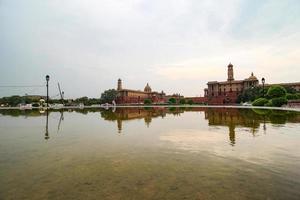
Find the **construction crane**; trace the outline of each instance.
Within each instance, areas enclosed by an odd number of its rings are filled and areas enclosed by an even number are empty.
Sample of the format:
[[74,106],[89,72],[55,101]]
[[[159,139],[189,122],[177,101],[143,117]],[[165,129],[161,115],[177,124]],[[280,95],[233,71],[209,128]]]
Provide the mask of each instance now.
[[[64,91],[61,91],[60,85],[58,81],[58,87],[61,99],[62,104],[64,105]],[[60,115],[61,113],[60,119],[58,125],[57,133],[58,132],[59,132],[62,119],[63,120],[64,120],[63,111],[64,110],[60,110]]]
[[64,104],[64,93],[65,92],[61,91],[60,85],[58,82],[58,87],[61,99],[62,104]]

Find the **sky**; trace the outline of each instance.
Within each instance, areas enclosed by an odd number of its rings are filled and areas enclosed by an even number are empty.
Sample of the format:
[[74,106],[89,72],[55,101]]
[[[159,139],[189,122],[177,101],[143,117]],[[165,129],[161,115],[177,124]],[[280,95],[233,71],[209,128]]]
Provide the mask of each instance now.
[[50,74],[50,96],[55,97],[58,93],[57,85],[59,81],[66,98],[74,98],[83,96],[94,97],[99,97],[104,90],[117,87],[117,78],[122,78],[123,88],[143,90],[148,82],[154,91],[163,91],[168,94],[179,93],[185,96],[203,96],[203,91],[208,81],[223,81],[227,79],[227,65],[231,62],[234,66],[234,75],[237,80],[249,77],[252,71],[259,80],[265,76],[266,83],[295,82],[300,82],[300,0],[163,0],[28,0],[0,0],[0,92],[0,96],[32,94],[45,94],[45,87],[25,88],[7,88],[1,86],[24,85],[45,85],[45,74]]

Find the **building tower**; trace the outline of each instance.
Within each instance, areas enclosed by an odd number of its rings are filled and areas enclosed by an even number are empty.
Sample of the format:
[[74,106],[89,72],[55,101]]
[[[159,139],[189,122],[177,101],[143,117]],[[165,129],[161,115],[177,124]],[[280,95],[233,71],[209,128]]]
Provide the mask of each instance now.
[[152,91],[152,90],[148,83],[147,84],[144,89],[144,93],[145,92],[151,93]]
[[118,80],[117,90],[122,90],[122,82],[120,78]]
[[233,65],[230,63],[228,66],[228,77],[227,81],[233,81],[234,79],[233,69]]

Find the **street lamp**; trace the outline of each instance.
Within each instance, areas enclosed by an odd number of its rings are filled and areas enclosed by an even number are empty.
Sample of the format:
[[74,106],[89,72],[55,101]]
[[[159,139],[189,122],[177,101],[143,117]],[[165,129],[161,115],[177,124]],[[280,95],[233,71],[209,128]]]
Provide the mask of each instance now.
[[50,77],[49,75],[46,75],[46,80],[47,94],[47,110],[48,108],[49,94],[48,88],[48,84]]
[[262,78],[263,90],[263,98],[264,96],[265,91],[264,90],[265,78]]

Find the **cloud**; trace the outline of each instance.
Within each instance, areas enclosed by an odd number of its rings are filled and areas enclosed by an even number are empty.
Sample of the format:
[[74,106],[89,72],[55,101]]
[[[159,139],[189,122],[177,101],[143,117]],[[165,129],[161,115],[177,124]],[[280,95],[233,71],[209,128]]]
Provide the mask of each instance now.
[[[180,92],[185,95],[195,95],[205,87],[205,83],[210,80],[226,80],[226,67],[230,61],[235,65],[235,75],[237,80],[247,77],[252,71],[258,76],[265,76],[271,82],[299,81],[299,55],[300,29],[299,3],[293,0],[283,1],[218,0],[181,0],[177,1],[169,0],[162,1],[156,0],[93,0],[89,1],[79,0],[26,1],[2,0],[0,6],[0,42],[1,78],[0,84],[19,84],[24,83],[31,84],[33,80],[41,80],[46,73],[51,73],[54,80],[58,80],[67,87],[66,96],[74,97],[83,95],[96,96],[99,92],[115,85],[116,79],[120,77],[133,89],[144,87],[145,80],[168,92]],[[74,76],[77,80],[76,87],[68,84],[73,83]],[[11,93],[2,89],[0,96]]]

